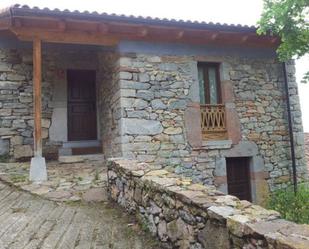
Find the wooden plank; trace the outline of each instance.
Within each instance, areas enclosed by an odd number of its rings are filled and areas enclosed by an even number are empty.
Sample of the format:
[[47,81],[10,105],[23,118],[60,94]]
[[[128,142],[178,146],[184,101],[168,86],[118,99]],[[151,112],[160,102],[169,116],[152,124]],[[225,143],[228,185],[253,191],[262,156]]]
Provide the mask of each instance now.
[[98,45],[113,46],[118,45],[119,39],[114,36],[109,36],[103,35],[98,32],[92,32],[70,31],[66,31],[62,32],[58,31],[47,31],[42,29],[34,28],[26,28],[28,29],[20,28],[11,28],[11,31],[16,34],[19,39],[26,41],[31,41],[38,37],[41,41],[55,43],[79,44],[90,45]]
[[36,37],[33,41],[33,85],[34,107],[34,155],[40,157],[42,156],[42,139],[41,118],[42,106],[41,99],[42,101],[41,90],[41,59],[42,61],[41,54],[41,40],[37,38]]

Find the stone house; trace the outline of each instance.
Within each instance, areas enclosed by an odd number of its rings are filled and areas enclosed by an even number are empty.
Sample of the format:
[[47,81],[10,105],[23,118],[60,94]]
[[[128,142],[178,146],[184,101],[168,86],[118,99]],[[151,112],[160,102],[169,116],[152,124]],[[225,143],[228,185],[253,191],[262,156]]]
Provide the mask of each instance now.
[[[280,41],[274,36],[256,36],[256,28],[246,26],[178,21],[82,12],[75,12],[34,8],[16,5],[0,12],[0,151],[2,155],[8,155],[15,160],[24,160],[34,156],[51,158],[63,155],[101,152],[107,158],[122,157],[149,163],[155,167],[161,167],[190,178],[194,181],[214,185],[220,190],[260,203],[268,191],[290,182],[291,176],[290,144],[282,63],[278,62],[275,51]],[[291,61],[287,66],[287,71],[296,157],[297,177],[303,180],[306,176],[306,168],[300,107],[294,73],[294,65]]]

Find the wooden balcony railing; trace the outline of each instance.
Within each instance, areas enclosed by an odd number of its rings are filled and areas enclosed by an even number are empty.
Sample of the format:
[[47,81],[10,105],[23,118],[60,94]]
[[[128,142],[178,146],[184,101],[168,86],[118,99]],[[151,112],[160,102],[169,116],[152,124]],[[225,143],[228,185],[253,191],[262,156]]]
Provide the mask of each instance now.
[[207,105],[202,105],[200,106],[201,112],[201,123],[203,138],[205,140],[222,140],[227,139],[226,119],[225,114],[225,106],[222,104],[213,105],[211,104],[205,104]]

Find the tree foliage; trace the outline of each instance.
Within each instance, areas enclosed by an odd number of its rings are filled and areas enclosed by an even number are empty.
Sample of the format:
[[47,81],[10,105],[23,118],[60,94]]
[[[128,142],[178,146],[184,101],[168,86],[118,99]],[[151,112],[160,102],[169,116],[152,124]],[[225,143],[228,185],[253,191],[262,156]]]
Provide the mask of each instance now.
[[[258,34],[269,34],[279,36],[281,39],[281,43],[277,50],[280,61],[285,61],[291,59],[296,59],[309,53],[309,0],[264,0],[264,9],[261,18],[258,23],[259,27]],[[303,79],[309,82],[309,64],[308,66],[308,71]]]

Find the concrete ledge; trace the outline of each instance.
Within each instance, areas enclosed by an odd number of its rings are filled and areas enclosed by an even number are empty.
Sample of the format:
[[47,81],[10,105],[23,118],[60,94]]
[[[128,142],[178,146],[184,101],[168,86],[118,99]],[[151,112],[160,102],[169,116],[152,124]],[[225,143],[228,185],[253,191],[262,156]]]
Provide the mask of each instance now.
[[202,143],[202,147],[205,149],[227,149],[231,148],[232,144],[232,141],[230,140],[218,140],[214,141],[203,141]]
[[168,248],[197,249],[250,248],[274,248],[297,249],[309,248],[309,225],[300,225],[280,219],[279,213],[258,206],[246,201],[241,201],[236,197],[224,194],[213,187],[192,183],[190,179],[182,178],[165,170],[154,170],[147,164],[134,161],[117,159],[108,163],[108,191],[111,198],[129,211],[135,213],[142,224]]

